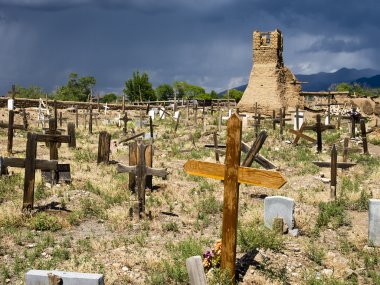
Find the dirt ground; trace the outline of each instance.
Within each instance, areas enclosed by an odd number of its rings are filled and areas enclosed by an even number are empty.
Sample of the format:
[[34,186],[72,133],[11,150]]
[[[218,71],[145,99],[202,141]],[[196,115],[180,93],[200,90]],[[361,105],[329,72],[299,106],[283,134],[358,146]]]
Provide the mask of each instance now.
[[[163,120],[155,119],[154,168],[168,168],[168,179],[153,178],[153,189],[146,192],[146,210],[152,212],[152,219],[130,219],[129,210],[137,200],[137,196],[128,190],[128,173],[117,174],[116,164],[97,164],[98,133],[105,130],[112,135],[110,159],[128,165],[128,146],[117,142],[126,137],[115,123],[117,111],[107,112],[101,111],[90,136],[84,126],[84,117],[80,115],[80,125],[77,130],[77,149],[70,149],[63,143],[59,149],[59,163],[70,163],[72,183],[52,186],[41,180],[40,170],[36,172],[35,195],[35,209],[30,213],[21,213],[24,169],[10,168],[10,175],[0,177],[0,284],[23,284],[24,274],[30,269],[50,269],[83,272],[104,273],[106,284],[188,284],[185,262],[186,257],[204,253],[221,237],[223,194],[223,185],[220,181],[189,176],[183,170],[183,165],[189,159],[215,162],[214,151],[203,146],[213,143],[212,130],[217,128],[217,114],[211,115],[209,109],[206,117],[207,127],[205,131],[199,114],[196,126],[191,113],[189,122],[185,125],[186,111],[182,110],[179,130],[174,134],[174,120],[168,116]],[[356,166],[344,171],[338,170],[337,201],[330,201],[329,168],[317,168],[311,161],[328,161],[333,142],[340,148],[344,138],[349,136],[347,128],[323,132],[324,150],[318,155],[313,145],[302,140],[298,146],[291,145],[292,135],[286,131],[281,142],[278,129],[271,130],[272,122],[266,119],[261,127],[268,131],[268,137],[260,153],[274,163],[287,180],[285,186],[278,190],[240,184],[239,209],[238,266],[239,284],[380,284],[379,249],[368,245],[368,198],[380,199],[380,186],[378,180],[380,172],[380,133],[377,129],[368,135],[370,156],[357,153],[349,154],[349,161],[357,162]],[[271,195],[287,196],[295,200],[295,223],[300,235],[276,234],[263,226],[264,198]],[[13,157],[25,157],[26,131],[15,131]],[[42,132],[37,123],[37,110],[29,108],[29,131]],[[7,129],[0,129],[0,154],[7,157]],[[207,274],[210,284],[223,284],[223,277],[216,268]],[[251,145],[255,138],[254,127],[243,129],[243,141]],[[37,158],[49,159],[49,149],[42,143],[38,143]],[[75,114],[62,110],[65,119],[61,128],[66,129],[66,122],[75,122]],[[149,132],[149,125],[139,129],[132,120],[128,125],[128,137],[132,130]],[[225,142],[225,122],[219,135],[220,145]],[[361,140],[350,140],[350,148],[360,148]],[[0,119],[4,122],[8,121],[7,110],[0,110]],[[128,117],[138,117],[138,111],[129,111]],[[15,114],[16,124],[22,124],[21,115]],[[261,167],[255,163],[252,167]]]

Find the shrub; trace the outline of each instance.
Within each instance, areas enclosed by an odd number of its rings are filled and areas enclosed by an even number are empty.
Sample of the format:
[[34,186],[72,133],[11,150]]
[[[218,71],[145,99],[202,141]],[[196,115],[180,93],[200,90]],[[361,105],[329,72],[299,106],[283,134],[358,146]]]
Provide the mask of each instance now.
[[33,229],[41,231],[57,231],[61,229],[62,227],[57,217],[53,216],[49,216],[46,212],[40,212],[36,214],[36,216],[32,218],[31,224]]
[[238,233],[238,244],[242,251],[251,251],[257,249],[255,248],[271,249],[275,251],[278,251],[283,248],[283,241],[282,237],[277,234],[273,231],[269,229],[262,225],[257,225],[252,223],[245,226],[239,226]]

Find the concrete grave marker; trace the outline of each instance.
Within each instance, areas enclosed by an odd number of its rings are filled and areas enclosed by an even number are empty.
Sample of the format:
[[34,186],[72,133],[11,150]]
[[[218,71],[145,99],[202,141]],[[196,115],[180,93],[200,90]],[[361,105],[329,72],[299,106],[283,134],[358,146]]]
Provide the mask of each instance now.
[[152,118],[153,121],[155,117],[155,112],[152,108],[152,110],[149,110],[148,115],[148,116]]
[[374,245],[375,246],[380,246],[380,200],[378,199],[369,199],[369,212],[368,210],[369,216],[368,235],[368,239],[369,243]]
[[294,113],[294,130],[297,130],[295,131],[299,130],[299,126],[303,126],[302,125],[304,121],[304,114],[303,112],[299,112],[298,115],[298,128],[297,125],[297,115],[298,114]]
[[71,285],[104,285],[104,278],[102,274],[79,273],[75,272],[70,272],[41,270],[31,270],[26,273],[25,278],[25,285],[51,285],[51,275],[56,276],[61,283],[58,284]]
[[281,196],[272,196],[264,198],[264,223],[268,228],[272,228],[273,224],[273,220],[276,218],[282,218],[287,225],[290,231],[294,228],[294,208],[295,204],[293,199]]
[[176,111],[174,114],[173,118],[176,119],[179,117],[179,111]]

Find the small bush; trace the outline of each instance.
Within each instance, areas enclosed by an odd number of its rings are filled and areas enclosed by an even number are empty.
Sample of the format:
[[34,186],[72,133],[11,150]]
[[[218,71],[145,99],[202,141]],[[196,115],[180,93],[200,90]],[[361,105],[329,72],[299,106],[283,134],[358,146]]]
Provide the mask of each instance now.
[[283,248],[283,238],[271,230],[262,225],[249,224],[245,226],[239,226],[238,237],[238,245],[240,246],[241,250],[245,252],[255,250],[256,248],[271,249],[275,251],[278,251]]
[[163,230],[166,231],[179,232],[178,225],[176,222],[170,222],[163,225]]
[[319,215],[317,219],[317,227],[319,228],[328,226],[330,223],[333,228],[338,228],[342,226],[347,226],[351,224],[346,213],[345,208],[346,204],[344,200],[338,199],[340,200],[331,201],[326,203],[322,202],[319,205]]
[[57,231],[61,229],[62,227],[57,217],[53,216],[49,216],[49,215],[43,212],[40,212],[36,214],[36,216],[32,218],[31,224],[33,229],[41,231]]
[[318,244],[314,243],[316,242],[312,242],[307,246],[307,250],[306,254],[309,259],[313,261],[319,265],[322,265],[323,263],[323,259],[324,259],[326,254],[324,249]]

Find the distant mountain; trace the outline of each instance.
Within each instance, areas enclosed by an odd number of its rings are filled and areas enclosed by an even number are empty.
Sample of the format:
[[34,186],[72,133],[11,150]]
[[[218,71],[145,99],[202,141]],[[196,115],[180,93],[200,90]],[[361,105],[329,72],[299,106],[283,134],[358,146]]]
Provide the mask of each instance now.
[[358,83],[362,86],[365,86],[371,88],[380,88],[380,74],[370,77],[364,77],[357,79],[351,82],[354,83]]
[[321,72],[316,74],[304,75],[300,74],[296,76],[297,80],[303,82],[309,82],[302,85],[302,91],[318,91],[327,90],[333,84],[338,84],[344,82],[350,82],[357,81],[357,79],[367,77],[371,77],[379,74],[380,72],[376,70],[370,69],[360,69],[362,70],[354,69],[342,68],[335,72],[331,73]]
[[[322,72],[314,74],[306,75],[299,74],[295,75],[298,81],[303,82],[309,82],[302,85],[302,91],[323,91],[327,90],[333,84],[338,84],[344,82],[357,82],[362,84],[366,83],[370,87],[380,87],[380,71],[372,69],[360,69],[362,70],[355,69],[343,68],[332,73]],[[233,88],[243,91],[247,88],[247,84]],[[218,94],[223,94],[227,91],[225,90]]]

